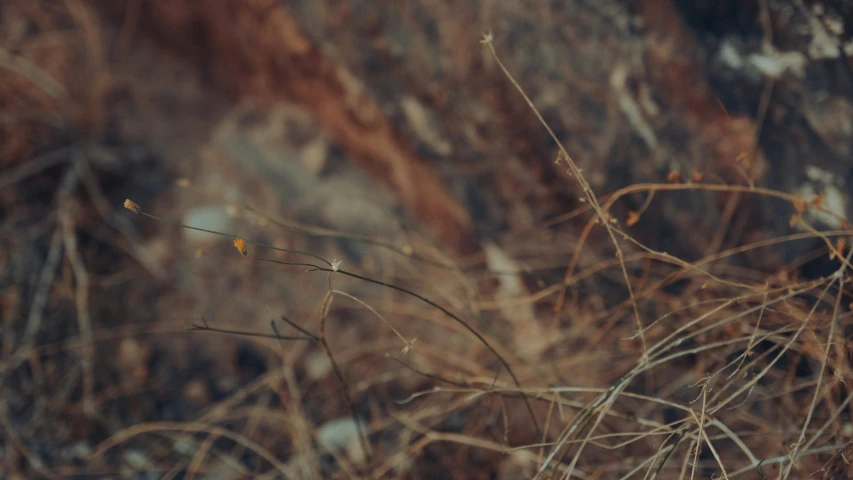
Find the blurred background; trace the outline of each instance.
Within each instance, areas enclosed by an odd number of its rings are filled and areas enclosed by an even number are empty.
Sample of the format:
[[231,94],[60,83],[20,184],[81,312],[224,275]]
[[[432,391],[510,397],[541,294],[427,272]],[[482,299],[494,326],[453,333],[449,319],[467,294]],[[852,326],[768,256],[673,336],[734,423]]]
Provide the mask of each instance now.
[[[527,384],[608,387],[637,360],[637,346],[624,347],[633,319],[594,317],[628,296],[618,266],[607,267],[556,296],[572,262],[581,270],[613,259],[614,249],[604,228],[584,232],[591,217],[585,195],[558,157],[558,147],[481,40],[489,33],[496,51],[601,198],[631,185],[692,182],[763,188],[810,200],[820,194],[826,211],[805,218],[819,229],[845,230],[853,143],[853,1],[837,0],[412,1],[140,0],[3,0],[0,8],[0,478],[528,478],[535,461],[499,449],[555,439],[560,427],[543,437],[516,396],[463,407],[464,395],[403,400],[461,374],[457,387],[511,381],[489,350],[440,312],[404,294],[338,275],[333,287],[357,298],[336,295],[325,337],[346,379],[343,388],[323,347],[313,340],[289,342],[186,329],[187,323],[243,332],[300,334],[280,317],[318,333],[329,286],[327,274],[243,257],[234,250],[229,234],[277,248],[311,252],[363,276],[401,284],[468,318],[516,365],[540,365],[521,375]],[[778,196],[696,188],[651,195],[645,189],[624,193],[609,210],[628,234],[650,249],[693,262],[739,246],[769,240],[766,248],[751,248],[722,260],[739,281],[761,284],[768,278],[817,279],[838,268],[820,237],[771,241],[793,232],[791,202]],[[654,302],[642,305],[642,315],[659,315],[699,288],[686,281],[663,283]],[[141,217],[121,207],[127,197],[156,217],[228,234],[223,237]],[[641,463],[597,453],[590,463],[626,463],[596,478],[620,478]],[[249,244],[250,257],[295,262],[306,258]],[[672,368],[682,385],[699,381],[702,366],[691,363]],[[353,410],[369,431],[371,458],[362,449]],[[638,392],[657,392],[661,377],[647,379]],[[545,404],[535,407],[541,421],[556,414]],[[611,341],[603,325],[625,325]],[[754,411],[759,419],[770,420],[777,410]],[[461,435],[435,440],[424,432]],[[531,300],[500,305],[503,297]],[[782,433],[778,445],[797,440]]]

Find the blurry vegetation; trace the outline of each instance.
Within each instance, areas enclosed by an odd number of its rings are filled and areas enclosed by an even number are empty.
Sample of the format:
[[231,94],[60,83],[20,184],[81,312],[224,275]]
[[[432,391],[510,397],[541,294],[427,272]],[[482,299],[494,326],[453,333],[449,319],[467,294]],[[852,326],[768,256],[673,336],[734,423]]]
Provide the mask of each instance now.
[[0,7],[0,478],[851,478],[853,446],[851,371],[850,225],[846,217],[853,118],[850,6],[844,2],[720,1],[567,2],[563,6],[408,2],[148,1],[8,1]]

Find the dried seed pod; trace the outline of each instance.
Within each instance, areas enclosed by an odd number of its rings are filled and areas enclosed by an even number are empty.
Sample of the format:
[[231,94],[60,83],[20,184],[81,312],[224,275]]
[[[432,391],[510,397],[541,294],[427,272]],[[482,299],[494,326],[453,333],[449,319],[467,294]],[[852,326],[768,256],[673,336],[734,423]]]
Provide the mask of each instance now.
[[129,199],[126,199],[123,206],[134,213],[139,214],[141,211],[141,209],[138,204],[137,204]]

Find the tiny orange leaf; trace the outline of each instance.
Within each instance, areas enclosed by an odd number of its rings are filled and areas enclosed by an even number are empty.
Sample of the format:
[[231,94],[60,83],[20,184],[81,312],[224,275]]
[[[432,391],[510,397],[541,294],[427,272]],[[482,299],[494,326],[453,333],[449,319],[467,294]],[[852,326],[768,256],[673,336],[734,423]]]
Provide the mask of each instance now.
[[237,249],[242,255],[247,256],[248,252],[246,248],[246,241],[240,237],[236,237],[233,243],[234,245]]
[[834,251],[830,252],[829,259],[833,261],[836,257],[836,251],[838,255],[843,255],[843,252],[846,246],[846,239],[842,237],[836,238],[836,247]]
[[809,203],[813,206],[819,209],[821,208],[824,202],[824,192],[821,192]]
[[680,174],[676,171],[670,171],[668,175],[667,176],[667,180],[672,183],[679,183],[681,178]]
[[638,223],[638,222],[640,218],[640,214],[637,212],[633,211],[629,211],[627,217],[626,221],[626,225],[630,227],[633,226]]
[[789,227],[793,227],[799,223],[802,218],[802,214],[801,212],[797,212],[792,215],[792,216],[789,222]]
[[691,181],[698,183],[702,182],[704,178],[704,174],[698,171],[694,171],[691,177]]

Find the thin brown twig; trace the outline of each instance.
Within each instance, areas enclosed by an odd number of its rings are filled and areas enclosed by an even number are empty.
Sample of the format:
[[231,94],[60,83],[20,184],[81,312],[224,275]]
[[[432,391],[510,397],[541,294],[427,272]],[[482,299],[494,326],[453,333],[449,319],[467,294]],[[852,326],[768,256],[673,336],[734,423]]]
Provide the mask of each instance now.
[[349,391],[349,387],[337,362],[329,345],[326,335],[326,324],[332,301],[334,295],[331,283],[331,277],[333,272],[330,271],[328,275],[328,291],[324,300],[322,308],[319,337],[322,346],[329,360],[339,384],[346,403],[358,432],[359,441],[368,464],[372,463],[372,452],[369,441],[362,425]]
[[[405,288],[389,283],[356,274],[342,269],[337,269],[338,273],[370,283],[393,289],[418,299],[437,309],[456,322],[476,337],[478,341],[482,344],[494,355],[507,371],[517,386],[521,389],[521,383],[514,371],[508,362],[491,344],[480,332],[473,328],[470,324],[440,305],[419,294]],[[252,257],[256,260],[279,264],[311,267],[314,271],[335,272],[336,270],[312,264],[297,262],[288,262],[259,257]],[[524,398],[524,402],[538,435],[541,435],[541,428],[528,399]]]
[[[814,414],[817,403],[821,390],[824,374],[827,368],[830,352],[833,342],[838,315],[841,305],[841,301],[844,291],[845,276],[844,275],[846,267],[842,266],[836,273],[835,277],[838,279],[838,291],[829,330],[821,366],[818,375],[817,383],[808,411],[798,438],[794,444],[790,454],[791,460],[785,467],[781,475],[782,480],[787,479],[790,475],[800,448],[804,444],[808,427]],[[849,260],[853,254],[853,248],[848,252],[847,259]]]
[[205,331],[215,333],[246,337],[263,338],[288,341],[303,340],[316,340],[316,337],[308,335],[304,336],[286,336],[278,334],[277,332],[272,334],[257,332],[253,332],[242,330],[227,329],[214,327],[209,326],[202,316],[203,324],[188,323],[186,329],[189,331]]
[[70,212],[65,208],[61,207],[59,217],[62,230],[66,256],[70,264],[75,280],[75,303],[77,311],[77,317],[82,345],[82,353],[81,364],[83,376],[83,407],[86,415],[93,417],[97,415],[97,409],[94,398],[94,346],[92,321],[89,310],[89,276],[84,262],[79,252],[78,247],[75,228]]
[[19,450],[22,455],[27,461],[32,469],[39,474],[49,479],[57,479],[60,477],[44,467],[44,462],[35,455],[32,451],[20,437],[8,417],[7,406],[5,402],[0,402],[0,425],[10,441],[11,446]]
[[[565,163],[583,191],[585,197],[594,210],[599,221],[605,228],[615,248],[616,255],[619,260],[625,282],[631,301],[636,325],[642,345],[643,354],[644,358],[646,354],[646,341],[643,327],[627,268],[622,260],[624,255],[616,235],[616,230],[611,223],[612,216],[600,205],[595,194],[571,156],[523,89],[504,65],[497,54],[493,44],[493,38],[491,34],[486,34],[481,42],[487,46],[499,67],[527,103],[543,127],[557,145],[562,155],[557,159],[558,163],[561,157]],[[565,289],[560,296],[561,301],[565,294]]]
[[134,437],[148,433],[155,433],[172,431],[202,433],[224,437],[243,445],[274,466],[280,474],[284,475],[284,478],[297,478],[293,473],[288,465],[282,462],[266,448],[240,434],[219,426],[202,424],[198,422],[190,423],[166,422],[150,422],[132,426],[114,434],[94,447],[87,459],[91,460],[100,457],[110,450]]
[[64,147],[46,153],[23,162],[15,168],[7,169],[0,172],[0,190],[7,188],[42,172],[47,169],[69,161],[69,152],[72,147]]
[[[137,209],[134,213],[148,217],[167,224],[191,230],[232,238],[240,238],[237,235],[196,227],[165,219],[151,214],[139,209],[137,204]],[[307,256],[318,260],[331,267],[332,263],[325,259],[312,253],[298,250],[280,248],[265,244],[243,239],[246,243],[271,250]],[[307,266],[313,266],[310,264],[304,264]]]

